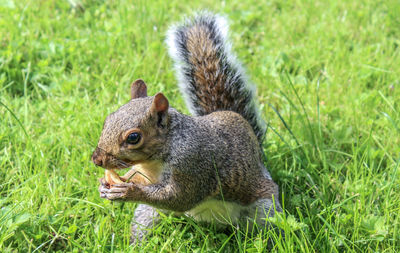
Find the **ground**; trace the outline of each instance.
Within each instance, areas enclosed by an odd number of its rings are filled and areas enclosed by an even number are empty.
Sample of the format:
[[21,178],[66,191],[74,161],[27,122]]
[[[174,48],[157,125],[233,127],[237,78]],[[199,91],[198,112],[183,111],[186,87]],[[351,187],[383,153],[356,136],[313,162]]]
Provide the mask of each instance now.
[[[268,240],[273,241],[272,250],[283,252],[395,252],[400,250],[400,40],[400,4],[397,0],[377,1],[256,1],[197,1],[186,3],[179,1],[100,1],[88,0],[50,1],[0,0],[0,252],[65,251],[90,252],[94,251],[229,252],[242,251],[261,252],[266,250]],[[280,197],[286,212],[271,221],[286,232],[284,239],[272,231],[247,237],[239,232],[221,232],[210,226],[200,226],[189,219],[165,217],[150,239],[140,247],[129,248],[129,223],[136,205],[132,203],[114,203],[98,198],[98,179],[105,172],[91,163],[90,156],[95,147],[105,116],[129,100],[129,84],[139,77],[148,83],[150,95],[162,91],[169,99],[172,106],[183,112],[187,111],[177,87],[171,60],[168,56],[164,41],[168,25],[181,20],[183,16],[205,8],[223,14],[230,19],[233,47],[258,91],[257,98],[262,114],[269,126],[264,145],[266,164],[280,189]]]

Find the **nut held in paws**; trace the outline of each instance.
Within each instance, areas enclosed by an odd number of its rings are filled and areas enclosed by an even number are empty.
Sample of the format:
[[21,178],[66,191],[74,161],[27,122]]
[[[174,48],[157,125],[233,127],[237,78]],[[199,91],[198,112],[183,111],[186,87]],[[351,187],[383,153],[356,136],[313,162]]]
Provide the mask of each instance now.
[[113,170],[106,170],[105,173],[105,179],[107,183],[111,186],[115,185],[116,184],[120,184],[124,183],[120,178],[118,174]]

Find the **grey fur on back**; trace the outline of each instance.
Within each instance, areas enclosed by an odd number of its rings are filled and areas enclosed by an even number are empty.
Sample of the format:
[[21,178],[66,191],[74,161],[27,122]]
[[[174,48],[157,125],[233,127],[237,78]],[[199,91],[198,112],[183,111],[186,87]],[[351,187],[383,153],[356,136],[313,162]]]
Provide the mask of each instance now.
[[193,18],[187,19],[182,23],[174,26],[169,29],[166,40],[169,48],[169,53],[174,62],[181,92],[183,93],[187,106],[192,114],[198,116],[205,115],[215,111],[228,110],[237,112],[249,122],[257,137],[259,143],[261,144],[265,133],[265,122],[260,118],[258,110],[254,100],[254,88],[250,84],[239,62],[231,51],[231,46],[228,39],[228,27],[226,19],[218,15],[212,14],[208,12],[200,12]]

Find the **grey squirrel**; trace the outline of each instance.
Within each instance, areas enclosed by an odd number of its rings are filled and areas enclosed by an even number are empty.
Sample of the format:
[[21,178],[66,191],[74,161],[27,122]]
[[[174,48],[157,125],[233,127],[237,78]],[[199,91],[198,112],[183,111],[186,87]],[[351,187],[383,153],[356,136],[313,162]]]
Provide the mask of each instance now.
[[108,173],[115,174],[114,170],[134,166],[127,174],[113,181],[107,177],[100,179],[99,196],[111,200],[140,202],[135,212],[132,225],[132,243],[140,242],[151,227],[159,221],[159,212],[171,212],[187,215],[199,221],[212,222],[222,225],[230,224],[255,223],[260,228],[267,226],[265,218],[281,211],[278,188],[263,163],[261,145],[265,132],[265,125],[259,116],[254,100],[254,93],[240,65],[232,53],[228,38],[228,28],[226,20],[220,16],[206,12],[202,12],[179,24],[171,27],[167,35],[167,44],[176,69],[180,89],[193,116],[187,116],[170,107],[168,99],[161,93],[148,97],[146,84],[141,80],[135,81],[131,87],[131,100],[106,118],[98,145],[91,158],[96,165],[104,167]]

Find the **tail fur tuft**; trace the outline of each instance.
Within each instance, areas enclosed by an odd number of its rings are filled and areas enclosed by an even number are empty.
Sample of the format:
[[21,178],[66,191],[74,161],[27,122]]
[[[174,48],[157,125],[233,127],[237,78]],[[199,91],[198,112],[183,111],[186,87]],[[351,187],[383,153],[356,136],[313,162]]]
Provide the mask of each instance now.
[[231,46],[228,39],[228,25],[226,19],[220,16],[207,12],[200,12],[192,18],[187,19],[182,23],[171,27],[168,32],[166,41],[168,45],[170,55],[174,62],[180,87],[190,111],[193,115],[205,115],[216,111],[227,110],[234,111],[242,115],[251,125],[260,143],[262,142],[265,132],[265,123],[260,117],[254,99],[254,89],[250,84],[240,64],[231,50]]

